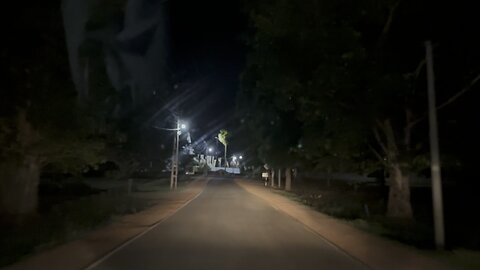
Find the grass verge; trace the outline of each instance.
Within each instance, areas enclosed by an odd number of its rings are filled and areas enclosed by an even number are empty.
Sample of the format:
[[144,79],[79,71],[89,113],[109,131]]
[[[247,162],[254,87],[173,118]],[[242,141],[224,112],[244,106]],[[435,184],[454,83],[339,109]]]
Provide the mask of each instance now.
[[[27,221],[20,224],[9,223],[0,221],[0,267],[11,264],[29,255],[55,246],[80,237],[90,231],[105,225],[112,221],[114,217],[138,212],[147,208],[158,202],[152,194],[154,192],[158,194],[169,191],[168,182],[155,185],[141,185],[136,192],[130,195],[125,191],[103,192],[101,193],[69,200],[54,205],[32,217]],[[179,181],[179,188],[182,189],[188,181],[182,182]]]
[[336,218],[341,219],[351,225],[369,233],[401,242],[415,248],[423,254],[433,258],[438,261],[451,265],[460,269],[472,270],[480,269],[480,252],[475,250],[451,247],[449,250],[440,252],[434,250],[433,227],[427,220],[426,222],[428,210],[417,211],[416,222],[410,223],[402,223],[393,221],[385,217],[386,205],[386,200],[385,195],[369,187],[360,188],[356,187],[354,188],[343,185],[320,186],[306,185],[302,185],[298,184],[293,191],[289,192],[277,189],[273,191],[294,201],[299,202],[315,210]]

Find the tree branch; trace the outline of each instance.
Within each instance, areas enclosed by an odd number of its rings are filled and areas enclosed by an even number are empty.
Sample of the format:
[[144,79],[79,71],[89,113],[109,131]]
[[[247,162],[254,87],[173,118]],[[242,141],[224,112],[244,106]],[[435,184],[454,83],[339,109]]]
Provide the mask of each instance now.
[[456,94],[439,106],[436,107],[437,111],[443,108],[453,102],[461,96],[470,90],[480,79],[480,74],[479,74],[464,88]]
[[413,115],[410,109],[408,108],[406,108],[405,112],[406,122],[404,132],[404,144],[408,151],[410,150],[411,136],[411,131],[413,127],[412,123],[411,119],[412,120]]
[[387,146],[390,148],[388,149],[392,149],[394,153],[398,153],[398,149],[395,136],[391,123],[392,122],[388,119],[384,121],[383,131],[384,131],[387,141]]
[[[436,107],[437,112],[438,111],[449,105],[456,100],[461,96],[473,88],[474,85],[480,81],[480,74],[479,74],[464,88],[460,91],[451,97],[446,101],[440,105]],[[411,127],[426,119],[427,115],[425,112],[422,116],[411,122]]]
[[[383,122],[377,120],[377,125],[383,133],[384,137],[385,135],[386,143],[386,149],[388,150],[392,149],[389,147],[395,147],[396,143],[395,144],[395,139],[393,136],[393,131],[389,120],[388,119]],[[386,152],[387,154],[390,152]]]
[[415,73],[415,78],[418,78],[420,74],[421,70],[422,70],[426,63],[426,61],[424,58],[419,64],[415,70],[414,75]]
[[396,1],[398,2],[394,3],[389,12],[389,16],[388,16],[387,20],[383,29],[383,35],[387,35],[391,27],[391,25],[393,21],[393,19],[395,12],[399,5],[401,1]]
[[373,130],[374,135],[378,143],[386,155],[388,154],[387,148],[383,141],[382,141],[379,133],[377,127],[374,127]]
[[385,44],[388,35],[395,15],[395,13],[401,1],[402,0],[399,0],[389,7],[388,16],[384,26],[383,27],[382,31],[378,38],[377,43],[377,49],[382,49],[382,48]]
[[387,165],[387,161],[386,163],[384,159],[380,154],[380,153],[377,152],[379,151],[376,151],[374,147],[370,145],[368,145],[370,149],[374,154],[380,162],[381,163],[384,165]]

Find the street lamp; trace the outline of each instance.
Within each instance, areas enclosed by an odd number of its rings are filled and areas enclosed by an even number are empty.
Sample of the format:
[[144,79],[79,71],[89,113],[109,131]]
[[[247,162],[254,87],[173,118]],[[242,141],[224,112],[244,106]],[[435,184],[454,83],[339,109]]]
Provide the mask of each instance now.
[[239,159],[242,160],[243,158],[242,154],[241,156],[240,154]]
[[186,129],[187,127],[186,123],[181,123],[180,119],[177,119],[176,129],[171,129],[176,132],[175,133],[173,147],[172,159],[171,170],[170,189],[175,189],[176,191],[178,179],[178,165],[179,143],[179,136],[181,135],[181,131]]
[[171,168],[170,190],[171,189],[176,189],[177,187],[178,172],[178,168],[179,136],[180,136],[182,132],[180,131],[188,129],[186,123],[181,123],[180,119],[177,118],[176,123],[176,128],[166,128],[158,127],[154,126],[154,128],[161,130],[174,131],[175,133],[173,144]]
[[208,148],[208,152],[210,153],[214,150],[212,148]]

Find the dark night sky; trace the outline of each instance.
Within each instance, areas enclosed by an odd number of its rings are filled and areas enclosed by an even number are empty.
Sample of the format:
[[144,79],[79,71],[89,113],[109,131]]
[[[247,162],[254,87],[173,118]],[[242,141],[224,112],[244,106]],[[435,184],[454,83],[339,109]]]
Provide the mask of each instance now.
[[173,82],[178,85],[177,94],[182,95],[188,99],[181,108],[183,115],[188,118],[194,130],[193,140],[212,138],[219,129],[227,127],[235,111],[235,98],[239,85],[239,77],[243,67],[245,52],[242,34],[246,28],[246,20],[241,10],[239,1],[231,1],[209,0],[202,1],[194,0],[178,0],[169,2],[170,59]]

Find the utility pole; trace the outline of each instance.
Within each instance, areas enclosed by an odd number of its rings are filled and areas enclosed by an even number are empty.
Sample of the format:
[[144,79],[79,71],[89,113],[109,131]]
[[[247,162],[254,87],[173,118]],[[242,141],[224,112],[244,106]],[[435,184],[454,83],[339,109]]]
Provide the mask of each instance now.
[[429,120],[431,163],[432,193],[434,216],[435,242],[437,249],[443,250],[445,246],[444,219],[443,214],[442,184],[441,177],[440,161],[439,152],[438,133],[435,96],[435,83],[433,63],[433,55],[431,41],[425,41],[426,51],[427,77],[428,90]]
[[178,161],[179,143],[180,127],[180,123],[178,118],[176,121],[177,128],[174,130],[175,132],[172,155],[171,170],[170,189],[172,190],[176,190],[177,186],[178,174]]

